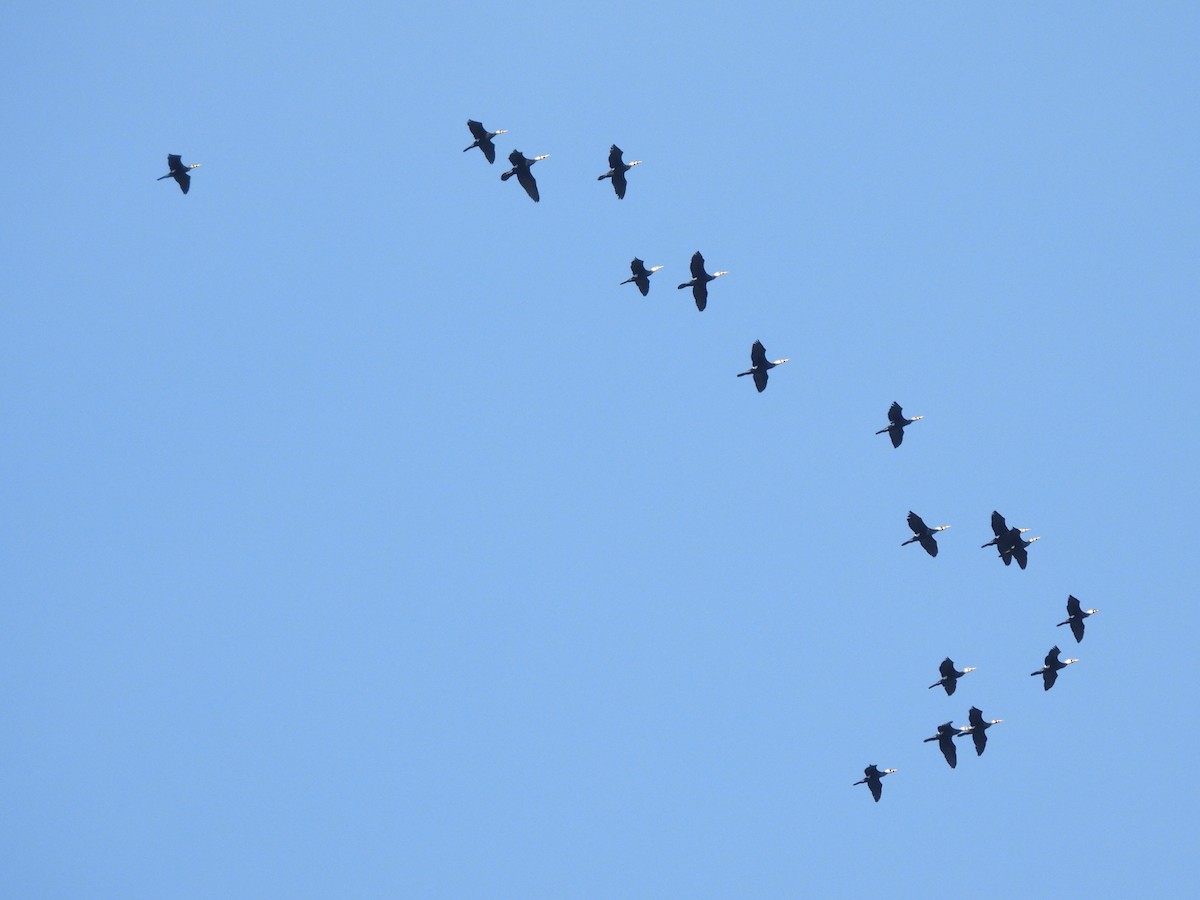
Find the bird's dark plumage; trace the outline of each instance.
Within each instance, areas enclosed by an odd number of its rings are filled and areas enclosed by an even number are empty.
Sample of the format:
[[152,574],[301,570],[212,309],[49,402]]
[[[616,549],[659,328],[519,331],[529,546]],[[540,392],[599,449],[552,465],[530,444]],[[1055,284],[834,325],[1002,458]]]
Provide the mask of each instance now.
[[540,196],[536,181],[530,170],[531,166],[538,161],[549,157],[545,155],[527,159],[519,150],[513,150],[508,157],[512,165],[511,169],[501,174],[501,180],[505,181],[515,175],[519,183],[534,202],[540,202]]
[[729,273],[722,271],[709,275],[705,270],[705,259],[699,251],[693,254],[690,262],[691,280],[677,286],[680,290],[691,286],[697,309],[702,312],[705,310],[707,302],[707,284],[716,278]]
[[655,272],[664,267],[656,266],[648,269],[640,258],[634,258],[630,265],[632,277],[620,283],[623,284],[634,282],[643,296],[647,296],[649,289],[649,277]]
[[907,520],[908,524],[914,535],[911,539],[902,543],[901,546],[916,542],[932,557],[936,557],[938,553],[938,545],[934,536],[936,532],[948,529],[951,526],[945,525],[931,528],[926,525],[921,517],[909,510]]
[[1100,611],[1096,609],[1083,610],[1080,601],[1072,595],[1069,595],[1067,602],[1068,619],[1058,623],[1058,626],[1069,625],[1077,643],[1082,641],[1085,629],[1084,619]]
[[929,686],[930,689],[942,685],[947,695],[953,695],[956,689],[956,684],[958,679],[968,673],[975,670],[974,667],[967,667],[959,672],[950,657],[946,657],[939,666],[940,680]]
[[879,430],[875,434],[882,434],[886,432],[889,436],[894,448],[898,448],[903,440],[904,427],[923,418],[923,416],[907,418],[903,415],[902,409],[898,402],[893,402],[888,412],[889,424],[886,428]]
[[608,160],[610,170],[597,178],[598,181],[609,177],[618,198],[623,200],[627,187],[626,173],[634,166],[640,164],[640,160],[626,164],[623,160],[623,153],[617,145],[613,144],[610,149]]
[[924,742],[936,741],[948,764],[952,768],[956,767],[957,758],[956,749],[953,740],[960,732],[950,721],[939,726],[935,735],[924,740]]
[[969,725],[965,728],[960,730],[960,736],[970,733],[978,756],[982,755],[986,747],[987,741],[986,730],[1003,720],[984,720],[982,712],[979,708],[972,706],[969,712]]
[[169,172],[156,180],[162,180],[169,177],[176,181],[184,194],[188,193],[190,185],[190,170],[201,166],[198,164],[186,165],[182,163],[181,155],[175,154],[168,154],[168,160]]
[[756,340],[753,344],[751,350],[751,358],[752,368],[743,372],[738,373],[738,377],[751,375],[757,389],[761,394],[767,385],[769,370],[788,361],[788,358],[772,361],[767,360],[764,344]]
[[1043,668],[1029,674],[1033,676],[1042,675],[1044,683],[1044,690],[1048,691],[1054,686],[1060,670],[1073,663],[1079,661],[1076,659],[1060,660],[1060,649],[1055,645],[1046,656]]
[[888,774],[894,773],[896,769],[879,770],[876,765],[872,764],[864,769],[864,779],[854,783],[854,787],[860,784],[867,784],[873,798],[875,802],[879,802],[882,792],[881,779]]
[[468,120],[467,125],[475,141],[464,149],[464,153],[476,147],[480,148],[490,165],[495,162],[496,152],[493,140],[497,135],[507,133],[506,129],[490,132],[477,120]]

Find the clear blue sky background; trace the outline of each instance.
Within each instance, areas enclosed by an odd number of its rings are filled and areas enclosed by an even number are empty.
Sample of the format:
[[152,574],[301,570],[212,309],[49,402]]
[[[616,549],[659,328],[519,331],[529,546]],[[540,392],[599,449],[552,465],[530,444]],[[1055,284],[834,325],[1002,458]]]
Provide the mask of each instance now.
[[[3,299],[0,323],[3,805],[0,892],[9,897],[900,897],[953,887],[977,897],[1189,896],[1196,887],[1195,715],[1198,255],[1197,5],[1191,4],[958,2],[749,4],[306,3],[11,3],[1,28]],[[974,705],[1002,720],[981,759],[965,744],[954,772],[924,738]],[[1024,572],[982,549],[993,508],[1042,535]],[[676,288],[695,249],[722,270],[704,315]],[[498,177],[511,149],[540,155],[541,205]],[[760,396],[740,372],[754,339],[790,359]],[[613,141],[640,160],[623,203],[597,178]],[[936,560],[903,542],[908,509],[951,528]],[[924,416],[897,452],[875,434],[893,400]],[[1081,659],[1048,695],[1030,675],[1054,642]],[[1068,592],[1101,609],[1078,648],[1059,622]],[[495,167],[467,146],[466,118],[506,130]],[[927,689],[943,656],[977,667],[952,699]],[[665,266],[644,300],[624,279],[632,256]],[[201,164],[186,198],[163,174],[167,152]],[[877,806],[856,781],[867,763],[896,768]]]

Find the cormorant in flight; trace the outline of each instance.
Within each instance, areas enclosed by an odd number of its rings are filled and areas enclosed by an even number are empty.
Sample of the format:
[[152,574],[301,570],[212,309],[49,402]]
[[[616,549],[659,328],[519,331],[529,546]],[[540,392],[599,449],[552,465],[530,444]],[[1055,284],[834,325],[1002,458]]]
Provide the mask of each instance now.
[[864,769],[865,778],[859,781],[855,782],[853,786],[861,784],[867,784],[875,802],[879,802],[882,790],[881,779],[888,774],[898,771],[894,768],[883,770],[879,770],[876,765],[872,764]]
[[917,416],[910,418],[904,417],[901,406],[897,402],[893,402],[888,412],[889,424],[886,428],[879,430],[875,434],[882,434],[886,432],[889,436],[894,447],[898,448],[903,440],[903,429],[914,422],[924,418],[924,416]]
[[540,202],[540,197],[536,182],[529,168],[538,161],[549,158],[548,154],[526,159],[519,150],[513,150],[508,157],[513,167],[501,175],[501,180],[505,181],[514,175],[530,197],[535,202]]
[[938,546],[934,534],[952,526],[946,525],[929,528],[918,515],[910,511],[907,518],[908,524],[914,535],[911,539],[902,543],[901,547],[918,541],[922,548],[932,557],[936,557],[938,553]]
[[481,122],[474,120],[468,120],[467,125],[475,139],[473,143],[464,149],[464,153],[476,147],[480,148],[490,165],[494,163],[496,155],[496,150],[492,139],[501,134],[508,133],[506,129],[493,132],[487,131]]
[[183,193],[187,195],[190,185],[190,170],[201,166],[202,164],[184,165],[181,160],[181,155],[175,154],[169,154],[167,158],[170,171],[156,180],[162,180],[169,177],[174,179],[179,185]]
[[789,361],[788,357],[773,361],[767,361],[765,349],[762,343],[756,340],[752,346],[751,355],[752,368],[746,371],[738,373],[737,377],[752,375],[758,392],[764,391],[768,380],[768,370]]
[[956,768],[956,748],[952,739],[959,734],[960,730],[952,725],[951,721],[938,726],[937,733],[922,742],[936,741],[950,768]]
[[969,712],[969,725],[959,729],[959,736],[971,734],[977,754],[982,755],[986,747],[987,742],[986,729],[1003,721],[998,719],[992,720],[984,720],[982,712],[979,708],[972,706]]
[[1096,609],[1082,610],[1080,601],[1072,595],[1069,595],[1067,602],[1068,619],[1058,623],[1058,626],[1069,624],[1077,643],[1082,641],[1084,634],[1085,626],[1084,619],[1100,611]]
[[665,267],[662,266],[646,267],[643,260],[639,258],[634,258],[630,265],[632,277],[625,280],[620,284],[633,283],[636,285],[643,296],[647,296],[649,289],[649,276]]
[[1030,674],[1034,676],[1041,675],[1044,681],[1044,690],[1048,691],[1054,686],[1059,671],[1069,665],[1080,661],[1075,658],[1064,660],[1059,660],[1060,649],[1055,645],[1046,656],[1043,668]]
[[1009,528],[1006,523],[1004,517],[994,510],[991,517],[991,526],[995,535],[992,541],[986,543],[981,547],[996,546],[1000,557],[1006,566],[1011,564],[1012,560],[1016,559],[1020,568],[1025,569],[1028,560],[1027,553],[1027,547],[1040,538],[1036,537],[1027,541],[1023,539],[1022,535],[1031,529],[1025,528]]
[[697,309],[702,312],[705,310],[707,302],[707,286],[712,280],[729,273],[725,271],[719,271],[709,275],[705,270],[705,260],[698,250],[692,257],[690,263],[690,268],[692,279],[678,286],[678,290],[691,287]]
[[931,689],[940,685],[944,687],[947,697],[955,693],[957,679],[970,672],[975,671],[975,667],[967,667],[960,671],[956,670],[953,661],[947,656],[938,667],[942,678],[928,687]]
[[627,185],[626,176],[627,171],[642,162],[638,160],[628,163],[623,162],[621,149],[614,144],[610,148],[608,159],[610,170],[596,179],[600,180],[611,178],[613,187],[619,199],[624,199]]

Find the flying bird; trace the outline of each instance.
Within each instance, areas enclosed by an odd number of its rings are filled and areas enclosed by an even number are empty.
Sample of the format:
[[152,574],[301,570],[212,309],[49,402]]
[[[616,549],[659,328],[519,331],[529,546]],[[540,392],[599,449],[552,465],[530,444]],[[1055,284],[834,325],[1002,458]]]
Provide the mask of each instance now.
[[894,448],[898,448],[903,440],[903,429],[914,422],[924,418],[924,416],[917,416],[910,418],[904,417],[901,406],[897,402],[893,402],[888,412],[889,424],[886,428],[879,430],[875,434],[882,434],[886,432],[889,436]]
[[697,308],[701,313],[705,310],[707,302],[707,287],[708,283],[720,276],[730,274],[726,271],[719,271],[710,275],[705,270],[705,259],[698,250],[692,257],[690,263],[690,268],[692,279],[678,286],[678,290],[691,287]]
[[1084,634],[1085,626],[1084,619],[1100,611],[1096,609],[1082,610],[1080,601],[1072,595],[1068,595],[1067,603],[1068,619],[1058,623],[1058,626],[1069,624],[1077,643],[1082,641]]
[[1044,690],[1049,691],[1054,685],[1059,671],[1069,665],[1080,661],[1075,658],[1064,660],[1059,660],[1060,649],[1055,645],[1046,656],[1044,666],[1040,670],[1030,673],[1032,677],[1042,675],[1044,682]]
[[186,165],[182,163],[181,155],[175,154],[169,154],[167,158],[170,171],[156,180],[163,180],[170,177],[176,181],[184,194],[188,193],[190,185],[190,170],[200,167],[203,164],[196,164]]
[[751,369],[738,373],[737,377],[752,375],[758,392],[764,391],[768,380],[768,370],[789,361],[788,357],[773,361],[767,361],[765,349],[761,341],[756,340],[751,349]]
[[482,151],[489,164],[494,164],[496,155],[496,151],[493,141],[494,137],[508,132],[504,129],[492,132],[487,131],[481,122],[469,119],[466,124],[475,139],[473,143],[463,150],[465,152],[477,147]]
[[657,266],[647,268],[644,263],[640,258],[634,258],[630,265],[632,277],[625,280],[620,284],[633,283],[636,285],[643,296],[647,296],[649,289],[649,276],[665,267]]
[[936,557],[938,553],[938,545],[933,534],[947,529],[952,526],[943,525],[932,528],[928,527],[920,517],[910,510],[907,519],[909,527],[913,532],[914,536],[900,545],[904,546],[916,542],[932,557]]
[[609,177],[618,198],[623,199],[627,189],[626,173],[634,166],[642,163],[639,159],[626,164],[623,160],[621,149],[614,144],[610,148],[608,161],[610,170],[596,179],[601,180]]
[[1040,539],[1040,537],[1034,537],[1027,540],[1023,539],[1022,534],[1031,530],[1027,528],[1010,528],[1008,538],[1009,551],[1012,559],[1015,559],[1022,570],[1026,568],[1028,560],[1027,549],[1030,545]]
[[928,688],[932,689],[940,685],[944,687],[947,696],[954,695],[958,678],[970,672],[975,671],[975,667],[967,667],[960,671],[956,670],[953,661],[947,656],[939,666],[939,671],[942,677]]
[[881,799],[882,788],[881,778],[898,770],[892,768],[884,770],[879,770],[876,765],[872,764],[864,769],[865,778],[859,781],[855,782],[853,786],[866,783],[876,803]]
[[536,182],[530,170],[531,166],[538,161],[549,158],[548,154],[526,159],[519,150],[513,150],[508,157],[514,167],[500,175],[501,180],[505,181],[514,175],[530,197],[535,202],[540,202],[540,197]]
[[984,720],[982,712],[979,708],[972,706],[969,712],[969,725],[959,729],[959,736],[970,734],[973,740],[978,757],[982,755],[986,747],[987,741],[986,730],[995,724],[1002,723],[1002,719]]
[[960,733],[960,729],[953,726],[951,721],[938,726],[937,733],[922,742],[936,741],[949,766],[955,769],[957,760],[956,748],[952,740]]

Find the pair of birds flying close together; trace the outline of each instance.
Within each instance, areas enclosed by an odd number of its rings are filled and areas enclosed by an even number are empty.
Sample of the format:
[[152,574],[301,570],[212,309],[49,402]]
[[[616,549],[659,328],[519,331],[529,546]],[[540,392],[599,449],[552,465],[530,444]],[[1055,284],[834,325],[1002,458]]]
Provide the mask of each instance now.
[[994,510],[991,517],[991,526],[995,536],[992,541],[986,543],[981,547],[996,546],[1002,560],[1007,567],[1015,559],[1021,569],[1025,569],[1028,561],[1027,548],[1041,538],[1037,537],[1026,540],[1022,536],[1030,528],[1009,528],[1003,516]]
[[[692,288],[693,297],[698,310],[702,312],[706,309],[709,283],[719,277],[730,273],[726,271],[720,271],[710,274],[704,269],[706,264],[702,254],[698,251],[693,254],[690,264],[691,279],[679,285],[678,289]],[[649,289],[649,276],[665,267],[659,266],[647,268],[641,258],[634,258],[630,265],[632,276],[619,284],[634,283],[643,296],[647,296]]]
[[987,729],[1004,721],[999,719],[985,720],[980,708],[972,706],[969,712],[969,726],[956,727],[950,722],[939,725],[936,734],[924,740],[924,742],[932,742],[936,741],[947,763],[951,768],[955,768],[957,763],[957,752],[954,739],[968,734],[972,736],[977,756],[982,756],[987,744]]
[[[512,168],[501,175],[501,180],[506,181],[515,175],[519,183],[534,202],[540,202],[540,194],[535,180],[530,169],[533,164],[550,156],[546,154],[529,159],[515,149],[508,158]],[[624,199],[627,188],[626,172],[642,162],[638,160],[626,163],[623,159],[623,151],[614,143],[610,148],[608,159],[609,171],[599,176],[597,180],[610,179],[618,199]],[[475,140],[463,152],[479,147],[490,164],[495,163],[496,153],[494,138],[508,130],[488,131],[480,121],[468,120],[467,125]]]

